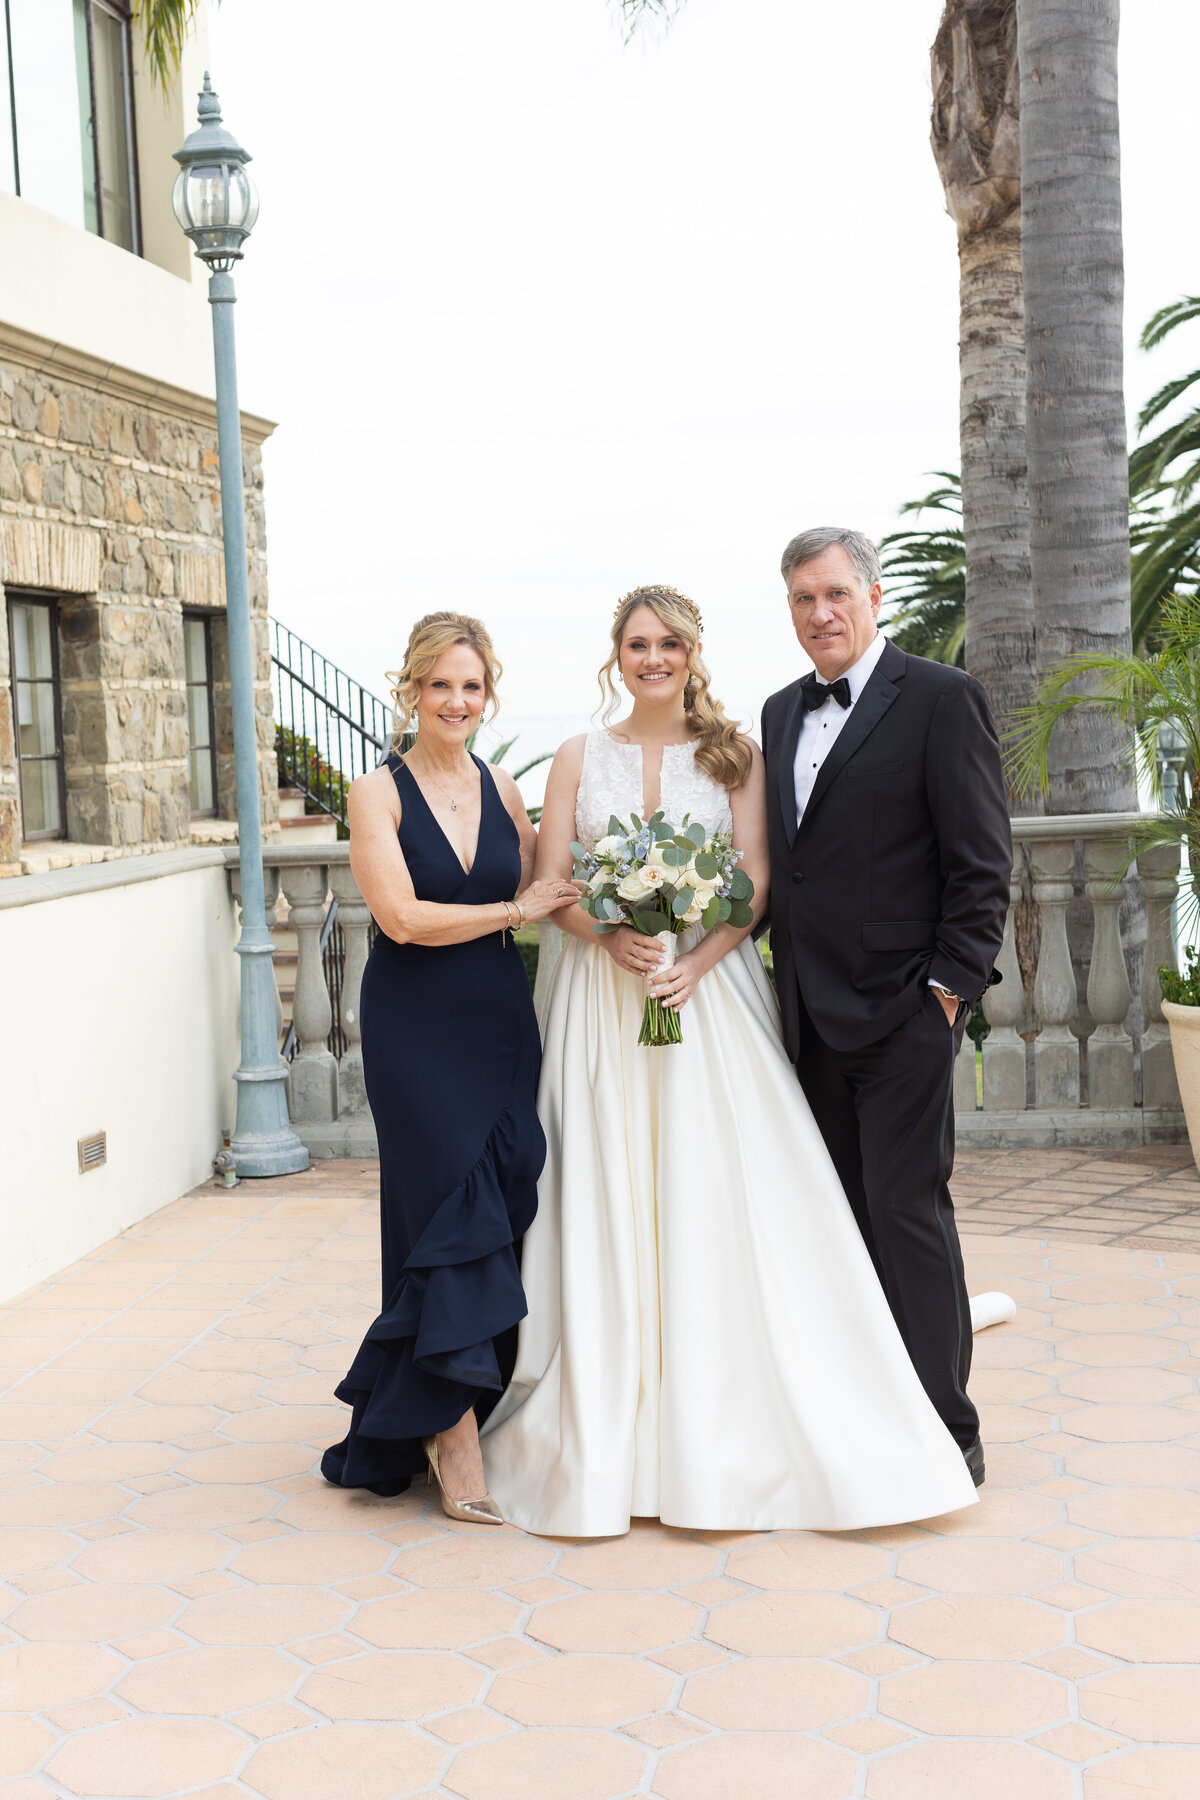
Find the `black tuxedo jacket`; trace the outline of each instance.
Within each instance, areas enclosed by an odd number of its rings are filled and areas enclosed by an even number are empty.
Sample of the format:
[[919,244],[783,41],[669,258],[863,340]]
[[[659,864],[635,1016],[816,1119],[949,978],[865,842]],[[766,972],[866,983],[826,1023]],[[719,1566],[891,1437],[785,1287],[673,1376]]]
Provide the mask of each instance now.
[[801,822],[795,817],[794,762],[803,713],[798,680],[767,699],[762,716],[771,857],[771,941],[787,1046],[793,1060],[798,1052],[802,1003],[821,1038],[834,1050],[853,1051],[886,1036],[920,1007],[929,978],[974,1002],[992,979],[1008,906],[1012,843],[998,741],[983,687],[962,670],[903,653],[889,641],[822,766]]

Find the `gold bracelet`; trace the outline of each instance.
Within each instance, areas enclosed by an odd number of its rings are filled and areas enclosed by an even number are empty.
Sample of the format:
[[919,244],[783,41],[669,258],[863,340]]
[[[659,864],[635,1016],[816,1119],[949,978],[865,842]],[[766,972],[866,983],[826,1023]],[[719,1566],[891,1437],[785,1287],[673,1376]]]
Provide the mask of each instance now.
[[526,917],[524,909],[519,899],[515,898],[512,904],[516,907],[520,921],[520,929],[526,928]]
[[511,904],[508,900],[503,900],[499,903],[505,907],[506,919],[500,930],[501,939],[503,944],[505,932],[512,932],[512,925]]

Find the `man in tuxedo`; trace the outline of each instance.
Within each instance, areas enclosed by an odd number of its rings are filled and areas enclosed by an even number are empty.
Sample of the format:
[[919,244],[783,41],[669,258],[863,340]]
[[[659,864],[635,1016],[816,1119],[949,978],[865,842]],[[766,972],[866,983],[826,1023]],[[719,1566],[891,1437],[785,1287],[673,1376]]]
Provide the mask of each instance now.
[[953,1149],[952,1073],[967,1017],[994,974],[1008,903],[1012,845],[998,742],[984,689],[961,670],[904,653],[877,631],[882,575],[875,545],[855,530],[821,528],[801,533],[786,546],[782,568],[794,630],[816,670],[769,697],[762,714],[771,850],[771,943],[788,1051],[837,1170],[917,1373],[980,1485],[985,1475],[977,1412],[966,1393],[973,1341],[964,1273],[948,1185]]

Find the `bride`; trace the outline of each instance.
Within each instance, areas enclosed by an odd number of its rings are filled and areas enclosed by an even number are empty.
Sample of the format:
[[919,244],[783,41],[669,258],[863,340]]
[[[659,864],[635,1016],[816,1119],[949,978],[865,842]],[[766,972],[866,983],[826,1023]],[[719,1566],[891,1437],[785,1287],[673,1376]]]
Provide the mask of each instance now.
[[[535,1533],[569,1536],[623,1535],[634,1516],[653,1516],[672,1526],[715,1529],[852,1529],[937,1515],[975,1502],[973,1479],[912,1369],[849,1206],[782,1045],[775,1000],[749,929],[691,927],[670,970],[660,968],[658,945],[627,927],[599,936],[582,908],[557,915],[568,935],[545,994],[539,1111],[550,1143],[537,1218],[524,1242],[523,1277],[530,1311],[520,1333],[515,1373],[481,1440],[489,1490],[508,1520]],[[763,757],[710,695],[695,604],[668,587],[634,590],[618,605],[601,682],[605,723],[617,709],[614,669],[633,699],[628,717],[563,744],[549,774],[537,856],[537,880],[571,876],[573,838],[589,845],[608,831],[610,815],[699,820],[709,832],[731,831],[755,886],[755,923],[767,907],[768,865]],[[659,1049],[637,1045],[648,976],[663,1000],[682,1011],[682,1044]]]

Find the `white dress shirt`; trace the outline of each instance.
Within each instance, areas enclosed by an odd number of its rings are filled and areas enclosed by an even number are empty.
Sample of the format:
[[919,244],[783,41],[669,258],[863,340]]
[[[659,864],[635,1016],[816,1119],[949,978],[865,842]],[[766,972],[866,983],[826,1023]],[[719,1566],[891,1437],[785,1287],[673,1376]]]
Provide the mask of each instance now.
[[850,688],[851,706],[843,709],[835,699],[827,700],[823,706],[805,712],[800,730],[794,766],[794,781],[797,822],[802,819],[820,768],[851,713],[880,658],[887,640],[878,632],[859,659],[844,673]]

